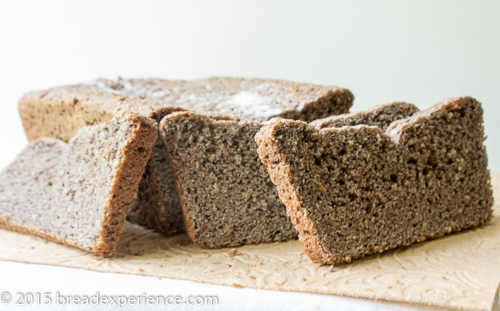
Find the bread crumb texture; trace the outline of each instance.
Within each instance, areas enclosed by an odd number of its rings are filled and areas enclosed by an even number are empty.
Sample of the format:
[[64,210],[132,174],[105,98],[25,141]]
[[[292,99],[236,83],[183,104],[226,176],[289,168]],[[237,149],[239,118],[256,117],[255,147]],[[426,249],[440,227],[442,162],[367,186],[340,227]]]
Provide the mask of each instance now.
[[128,113],[121,113],[107,123],[82,128],[68,143],[50,138],[41,138],[32,142],[0,176],[0,224],[2,228],[33,234],[105,256],[113,254],[132,200],[136,194],[139,182],[157,136],[156,121]]

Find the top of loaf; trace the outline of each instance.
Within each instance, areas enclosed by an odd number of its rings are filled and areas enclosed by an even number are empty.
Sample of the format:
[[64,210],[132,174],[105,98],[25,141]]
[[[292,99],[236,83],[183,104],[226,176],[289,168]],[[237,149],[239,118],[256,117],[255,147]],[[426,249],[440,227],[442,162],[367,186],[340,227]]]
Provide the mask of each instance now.
[[48,90],[29,93],[21,100],[29,100],[32,96],[45,100],[73,100],[93,105],[100,109],[114,112],[126,110],[147,116],[153,117],[163,109],[173,107],[213,115],[223,116],[251,121],[265,121],[275,117],[293,117],[298,113],[304,113],[308,110],[315,109],[325,109],[325,104],[319,106],[319,102],[328,102],[332,105],[347,105],[347,110],[352,103],[353,96],[348,90],[332,86],[323,86],[278,80],[262,79],[250,79],[226,77],[216,77],[212,78],[188,81],[178,80],[148,79],[125,79],[119,78],[115,80],[102,79],[86,84],[52,88]]

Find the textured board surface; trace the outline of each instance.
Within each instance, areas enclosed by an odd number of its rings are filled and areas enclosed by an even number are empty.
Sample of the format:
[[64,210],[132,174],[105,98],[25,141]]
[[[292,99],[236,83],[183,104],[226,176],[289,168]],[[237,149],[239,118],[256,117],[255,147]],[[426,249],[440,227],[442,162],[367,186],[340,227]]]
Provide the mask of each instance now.
[[352,263],[333,266],[319,266],[308,259],[298,241],[246,246],[236,249],[206,250],[198,248],[192,244],[185,234],[167,238],[132,224],[126,224],[116,255],[111,258],[102,258],[92,254],[31,236],[0,230],[0,260],[14,261],[79,268],[98,271],[132,274],[188,280],[223,285],[285,291],[293,291],[367,298],[470,310],[491,310],[500,280],[500,197],[500,174],[493,174],[493,185],[496,204],[493,221],[483,227],[466,231],[357,260]]

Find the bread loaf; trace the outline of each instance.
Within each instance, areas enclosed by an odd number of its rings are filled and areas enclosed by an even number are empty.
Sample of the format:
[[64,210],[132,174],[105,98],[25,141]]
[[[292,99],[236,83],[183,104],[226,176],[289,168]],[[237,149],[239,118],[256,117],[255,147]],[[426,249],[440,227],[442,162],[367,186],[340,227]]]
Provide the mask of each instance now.
[[[174,81],[157,79],[109,80],[99,80],[90,84],[61,87],[26,94],[19,102],[19,110],[29,141],[42,137],[51,137],[68,141],[83,126],[105,122],[119,111],[130,111],[153,119],[159,123],[164,116],[176,111],[187,110],[210,115],[219,115],[242,121],[264,122],[274,117],[290,118],[309,121],[330,115],[348,112],[353,100],[352,94],[347,90],[331,86],[324,86],[276,80],[229,78],[212,78],[203,80],[185,81]],[[154,228],[165,234],[184,231],[180,202],[172,172],[172,167],[162,139],[158,139],[140,185],[137,197],[129,214],[129,220]],[[255,148],[254,142],[246,147]]]

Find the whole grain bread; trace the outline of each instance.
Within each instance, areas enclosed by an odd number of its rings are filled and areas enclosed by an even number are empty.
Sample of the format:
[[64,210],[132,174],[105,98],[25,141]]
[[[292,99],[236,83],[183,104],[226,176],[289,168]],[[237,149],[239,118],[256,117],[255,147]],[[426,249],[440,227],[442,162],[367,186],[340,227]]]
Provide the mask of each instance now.
[[293,239],[297,237],[297,233],[290,220],[265,167],[261,162],[256,151],[257,146],[253,138],[262,126],[261,122],[243,121],[216,118],[189,112],[177,112],[166,116],[160,124],[160,130],[170,157],[179,192],[187,233],[196,245],[206,248],[217,248]]
[[128,113],[121,113],[104,124],[82,128],[68,143],[51,138],[41,138],[32,142],[18,157],[15,161],[0,174],[0,227],[11,230],[32,234],[82,249],[103,256],[109,256],[113,254],[121,234],[126,215],[135,196],[143,173],[157,137],[157,125],[155,121]]
[[479,102],[469,96],[444,101],[424,111],[415,113],[411,117],[395,121],[384,131],[376,127],[362,125],[320,129],[299,121],[285,120],[263,128],[256,136],[260,158],[265,163],[292,220],[299,233],[299,238],[309,256],[313,261],[324,264],[348,262],[355,258],[379,252],[483,224],[491,218],[493,201],[484,142],[482,107]]
[[[203,80],[185,81],[174,81],[157,79],[109,80],[99,80],[89,84],[61,87],[26,94],[19,102],[19,110],[29,141],[42,137],[51,137],[68,141],[81,127],[107,121],[119,111],[130,111],[153,119],[159,123],[163,117],[175,111],[190,110],[210,115],[220,115],[239,120],[258,122],[264,122],[274,117],[290,118],[308,121],[334,114],[348,113],[354,97],[348,90],[331,86],[324,86],[276,80],[230,78],[212,78]],[[163,141],[159,138],[156,143],[129,215],[129,220],[148,226],[166,234],[183,231],[182,213],[171,165]]]

